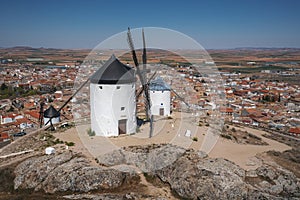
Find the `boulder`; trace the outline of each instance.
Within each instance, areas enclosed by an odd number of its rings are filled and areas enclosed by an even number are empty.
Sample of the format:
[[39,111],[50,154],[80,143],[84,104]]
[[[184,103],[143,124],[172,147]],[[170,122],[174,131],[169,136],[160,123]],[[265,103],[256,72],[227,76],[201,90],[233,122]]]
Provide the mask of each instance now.
[[127,181],[138,181],[140,176],[132,171],[130,173],[111,168],[100,166],[91,166],[87,159],[72,153],[68,152],[57,155],[36,157],[31,158],[23,162],[16,167],[14,185],[15,189],[33,189],[36,191],[43,191],[47,193],[51,193],[68,191],[85,192],[96,190],[114,189],[122,186]]

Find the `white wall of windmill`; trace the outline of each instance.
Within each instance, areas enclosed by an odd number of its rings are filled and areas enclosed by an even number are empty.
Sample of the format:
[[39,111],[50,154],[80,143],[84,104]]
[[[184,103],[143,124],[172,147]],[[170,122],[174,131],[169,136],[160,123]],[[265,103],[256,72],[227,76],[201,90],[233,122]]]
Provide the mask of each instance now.
[[91,129],[95,132],[97,136],[104,136],[108,137],[113,136],[119,136],[119,120],[126,120],[126,134],[136,133],[136,119],[135,86],[134,82],[129,84],[90,84],[90,92],[91,114]]
[[162,108],[163,110],[163,116],[169,116],[170,114],[170,102],[170,91],[168,90],[160,91],[150,90],[151,111],[152,116],[153,115],[157,115],[157,116],[162,114],[161,111]]
[[[55,117],[51,119],[52,123],[53,125],[59,123],[60,121],[60,117]],[[45,126],[47,122],[47,125],[50,125],[51,124],[49,120],[50,120],[50,118],[48,118],[44,117],[44,124]]]

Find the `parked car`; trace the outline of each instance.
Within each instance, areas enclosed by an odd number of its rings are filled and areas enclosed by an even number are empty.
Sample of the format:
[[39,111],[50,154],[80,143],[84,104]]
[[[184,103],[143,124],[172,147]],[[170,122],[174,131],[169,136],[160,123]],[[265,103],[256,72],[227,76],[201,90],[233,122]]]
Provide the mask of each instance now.
[[20,137],[26,135],[26,132],[22,131],[24,132],[21,132],[13,134],[14,137]]

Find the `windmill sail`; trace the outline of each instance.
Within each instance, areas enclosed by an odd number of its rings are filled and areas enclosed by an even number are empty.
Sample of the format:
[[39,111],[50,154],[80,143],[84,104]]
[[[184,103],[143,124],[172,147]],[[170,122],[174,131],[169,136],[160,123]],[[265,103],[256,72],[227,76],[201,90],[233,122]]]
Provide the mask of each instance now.
[[[136,54],[134,47],[132,38],[130,30],[130,28],[128,28],[127,36],[127,40],[131,51],[132,56],[137,72],[139,78],[142,85],[142,89],[144,93],[145,99],[145,103],[146,117],[148,121],[149,119],[149,114],[150,104],[148,90],[147,85],[144,78],[139,66],[138,60]],[[146,55],[143,56],[146,58]],[[145,61],[146,63],[146,60]]]
[[143,66],[143,77],[146,82],[148,82],[150,81],[147,81],[146,70],[147,60],[146,45],[144,31],[144,29],[142,29],[143,46],[143,52],[142,56]]
[[[57,111],[58,112],[60,112],[72,99],[73,97],[74,99],[74,95],[75,97],[77,93],[89,82],[90,78],[90,77],[83,83],[82,84],[77,90],[76,90],[72,96],[68,99],[67,100]],[[47,126],[50,122],[51,124],[51,119],[54,117],[51,116],[47,122],[46,122],[44,126]]]

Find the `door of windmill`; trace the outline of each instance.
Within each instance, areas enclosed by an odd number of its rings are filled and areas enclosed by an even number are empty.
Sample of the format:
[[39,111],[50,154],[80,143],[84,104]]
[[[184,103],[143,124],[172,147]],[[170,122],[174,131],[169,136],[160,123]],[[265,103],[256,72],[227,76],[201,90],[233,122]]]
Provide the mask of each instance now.
[[126,127],[127,119],[121,119],[123,120],[119,120],[118,123],[119,135],[122,134],[126,134]]
[[160,116],[163,116],[164,114],[164,108],[160,108],[159,112]]

